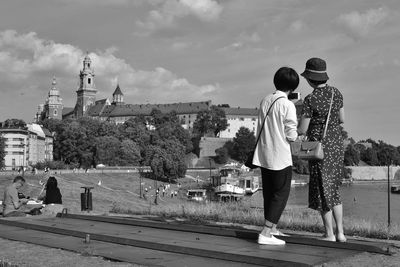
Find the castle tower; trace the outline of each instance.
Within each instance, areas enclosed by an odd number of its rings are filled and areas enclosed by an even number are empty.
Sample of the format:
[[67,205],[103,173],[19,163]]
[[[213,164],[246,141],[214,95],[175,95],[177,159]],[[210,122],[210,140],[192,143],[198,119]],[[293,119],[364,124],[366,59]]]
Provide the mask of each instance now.
[[56,87],[57,82],[55,77],[53,77],[52,86],[48,94],[48,98],[46,99],[44,107],[44,111],[45,113],[44,118],[48,119],[50,118],[62,120],[62,112],[63,108],[62,99],[60,96],[59,90]]
[[117,84],[117,86],[112,96],[113,96],[112,105],[124,105],[123,94],[120,88],[119,84]]
[[76,118],[80,118],[84,116],[89,107],[95,103],[97,90],[95,86],[94,79],[94,71],[91,65],[91,60],[87,53],[83,61],[83,68],[80,72],[79,77],[79,87],[77,91],[76,90],[77,96],[77,100],[74,111]]

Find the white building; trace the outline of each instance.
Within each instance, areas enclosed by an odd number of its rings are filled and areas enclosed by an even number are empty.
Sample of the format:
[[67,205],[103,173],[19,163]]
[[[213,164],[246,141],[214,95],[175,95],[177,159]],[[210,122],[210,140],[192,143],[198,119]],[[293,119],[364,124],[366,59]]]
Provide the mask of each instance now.
[[37,124],[30,124],[24,129],[1,128],[0,133],[5,140],[5,152],[4,165],[6,170],[17,170],[21,167],[27,167],[46,160],[52,160],[53,139],[52,136],[46,136],[41,126]]
[[236,108],[222,108],[225,112],[226,117],[228,125],[227,130],[221,131],[219,137],[224,138],[235,138],[236,134],[241,127],[245,127],[252,131],[256,133],[257,128],[258,114],[258,108],[242,108],[238,107]]

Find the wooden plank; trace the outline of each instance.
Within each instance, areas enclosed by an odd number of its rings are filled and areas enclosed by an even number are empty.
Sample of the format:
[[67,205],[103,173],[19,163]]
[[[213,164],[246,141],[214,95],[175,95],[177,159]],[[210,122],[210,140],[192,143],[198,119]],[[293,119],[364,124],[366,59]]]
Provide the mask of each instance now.
[[202,249],[210,249],[211,246],[214,250],[235,252],[235,253],[262,257],[279,258],[286,258],[289,260],[296,260],[300,257],[306,258],[310,258],[309,261],[314,262],[314,260],[326,260],[353,255],[355,251],[339,249],[330,249],[327,255],[327,248],[319,247],[312,247],[301,245],[288,244],[282,247],[260,246],[254,241],[221,236],[183,232],[160,229],[117,224],[118,225],[100,222],[93,223],[92,221],[65,218],[61,219],[55,218],[45,218],[38,221],[34,216],[23,220],[42,225],[58,227],[66,229],[74,230],[78,228],[83,231],[98,234],[106,233],[118,237],[118,236],[145,241],[161,243],[168,245],[190,246]]
[[[87,220],[107,222],[121,224],[159,228],[180,231],[203,233],[224,236],[230,236],[247,239],[256,240],[258,237],[258,232],[254,230],[240,229],[216,226],[207,226],[181,223],[159,222],[145,220],[107,216],[82,215],[61,213],[57,215],[62,218],[73,218]],[[376,253],[388,255],[392,254],[389,250],[389,245],[385,243],[372,243],[367,241],[363,242],[359,241],[349,241],[344,243],[338,242],[330,242],[299,235],[292,235],[288,237],[279,237],[288,243],[322,247],[345,249],[349,249],[358,251]]]
[[133,248],[130,246],[120,245],[92,240],[89,244],[84,243],[82,238],[55,234],[21,228],[12,226],[0,225],[0,237],[16,241],[26,242],[44,246],[62,249],[79,253],[87,252],[91,255],[124,262],[128,262],[148,266],[164,266],[168,267],[183,266],[201,267],[205,266],[234,267],[252,267],[257,265],[247,264],[193,256],[190,256],[141,248]]
[[[233,254],[228,252],[203,249],[166,244],[125,238],[101,234],[91,234],[91,239],[94,240],[138,247],[152,249],[169,252],[212,258],[249,264],[253,264],[267,266],[309,266],[312,264],[302,262],[290,261],[286,259],[281,259],[267,258],[244,255]],[[48,232],[57,234],[68,235],[82,238],[88,233],[76,230],[69,230],[61,228],[45,226],[37,224],[28,223],[21,221],[0,219],[0,224],[15,226],[35,230]],[[313,260],[319,262],[324,259],[315,257]]]

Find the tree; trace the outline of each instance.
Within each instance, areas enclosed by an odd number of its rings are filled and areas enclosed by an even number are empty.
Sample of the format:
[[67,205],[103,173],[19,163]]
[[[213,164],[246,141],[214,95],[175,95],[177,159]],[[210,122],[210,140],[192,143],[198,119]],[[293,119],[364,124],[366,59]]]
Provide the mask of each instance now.
[[371,166],[375,166],[379,165],[379,163],[376,151],[372,148],[367,148],[364,153],[361,157],[361,161],[362,160],[367,163],[367,164]]
[[216,149],[215,152],[216,153],[215,162],[219,164],[223,164],[227,163],[227,162],[229,158],[228,149],[226,147],[223,147]]
[[139,145],[133,141],[129,139],[125,139],[120,143],[119,164],[119,165],[124,166],[135,166],[139,165],[141,158],[141,153]]
[[149,146],[145,153],[144,165],[150,166],[156,178],[165,179],[175,179],[179,177],[184,177],[186,170],[186,165],[184,160],[185,152],[185,147],[181,144],[175,140],[157,140],[155,143]]
[[384,166],[384,165],[393,164],[398,165],[400,162],[400,155],[398,151],[394,146],[387,144],[380,140],[377,146],[377,157],[379,161],[379,165]]
[[159,110],[157,109],[153,109],[151,112],[149,120],[149,124],[150,124],[156,128],[166,123],[173,123],[171,124],[179,123],[179,120],[175,111],[172,111],[168,113],[163,113]]
[[26,128],[26,124],[25,121],[18,119],[7,119],[3,124],[3,128],[7,128],[16,129],[21,128],[19,129],[24,129]]
[[203,110],[198,113],[195,121],[193,125],[193,129],[196,134],[203,136],[209,134],[216,136],[222,131],[226,129],[228,125],[225,113],[223,109],[216,106],[212,106],[209,110]]
[[356,149],[354,145],[350,144],[346,147],[346,149],[344,153],[344,165],[347,166],[356,166],[359,164],[360,158],[360,152]]
[[162,140],[175,140],[185,146],[185,152],[186,154],[192,152],[193,148],[193,145],[189,132],[182,127],[178,122],[179,121],[172,120],[174,121],[169,121],[165,122],[162,124],[158,125],[158,126],[154,132],[153,139],[154,137],[153,142],[159,139]]
[[139,145],[140,149],[141,152],[145,151],[148,146],[150,142],[150,132],[146,127],[146,122],[132,118],[128,120],[123,124],[118,127],[118,132],[119,138],[120,140],[129,139]]
[[104,136],[100,137],[97,137],[95,141],[96,152],[95,155],[96,159],[96,163],[99,164],[99,163],[111,166],[115,166],[119,165],[119,161],[118,158],[119,158],[121,142],[115,137],[111,136]]
[[254,132],[250,131],[249,129],[245,127],[241,127],[234,138],[233,137],[233,141],[232,152],[231,157],[236,160],[242,163],[246,161],[247,157],[247,156],[252,149],[254,149],[255,143],[255,139]]

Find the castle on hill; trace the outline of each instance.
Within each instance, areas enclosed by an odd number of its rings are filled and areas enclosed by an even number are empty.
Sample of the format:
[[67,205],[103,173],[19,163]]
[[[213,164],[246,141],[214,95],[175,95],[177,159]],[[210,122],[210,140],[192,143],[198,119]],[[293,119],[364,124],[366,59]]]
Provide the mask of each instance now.
[[[112,100],[106,99],[96,100],[97,89],[95,83],[95,75],[91,59],[87,53],[83,61],[83,66],[79,73],[79,85],[76,94],[76,103],[74,107],[64,107],[62,101],[55,77],[53,77],[52,85],[44,104],[39,105],[35,118],[35,122],[40,123],[42,120],[51,118],[60,120],[69,119],[78,119],[84,117],[88,117],[104,121],[113,122],[117,124],[121,124],[130,119],[140,115],[149,116],[153,109],[157,109],[164,113],[175,111],[182,124],[183,128],[191,130],[196,119],[198,112],[202,110],[209,110],[212,105],[211,100],[196,102],[191,102],[160,104],[126,104],[124,101],[124,95],[118,83],[112,95]],[[219,137],[228,138],[233,138],[240,127],[244,127],[248,128],[252,131],[256,131],[258,116],[258,108],[245,108],[221,107],[225,112],[228,123],[228,128],[220,133]]]

